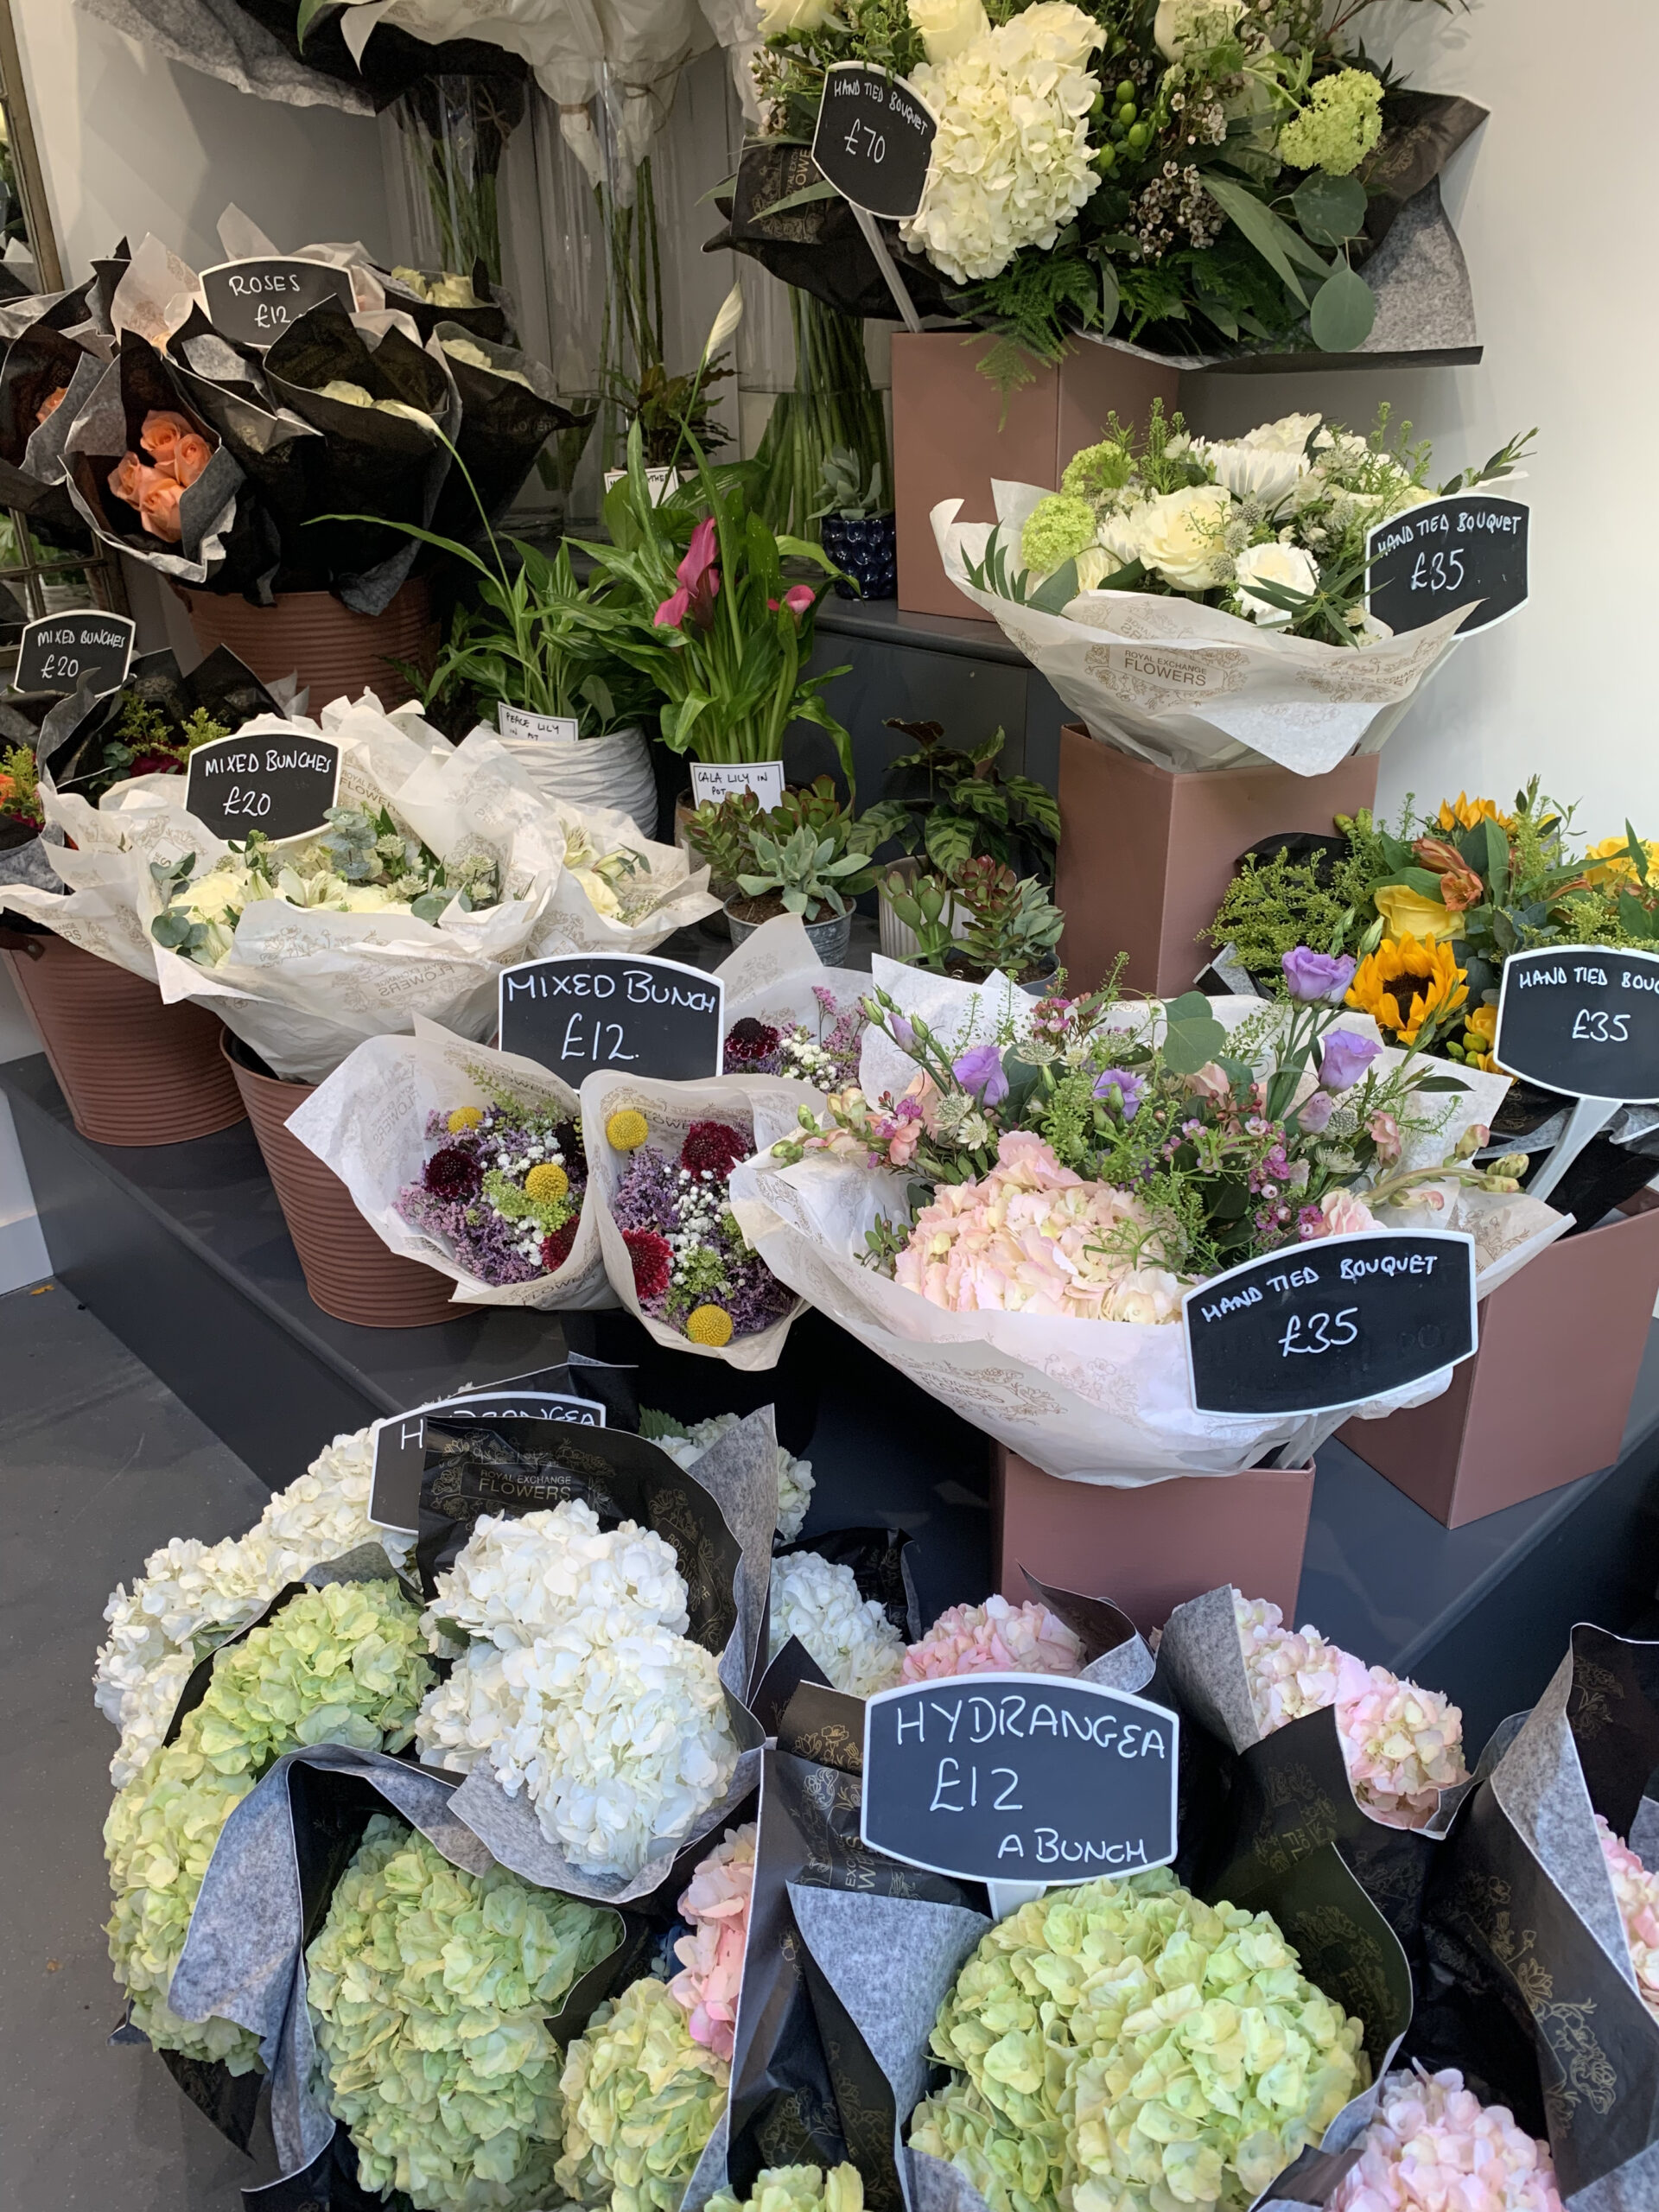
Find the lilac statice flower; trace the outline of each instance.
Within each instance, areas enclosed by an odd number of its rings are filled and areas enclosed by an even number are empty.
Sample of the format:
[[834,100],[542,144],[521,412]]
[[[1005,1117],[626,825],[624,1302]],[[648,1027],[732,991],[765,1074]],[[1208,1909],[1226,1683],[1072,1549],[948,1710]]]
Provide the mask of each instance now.
[[1305,946],[1298,946],[1281,956],[1281,964],[1291,998],[1304,1003],[1341,1003],[1357,969],[1357,961],[1348,955],[1332,956],[1318,953]]
[[1104,1103],[1109,1103],[1116,1093],[1116,1101],[1126,1122],[1133,1122],[1139,1109],[1145,1089],[1144,1079],[1128,1071],[1111,1067],[1101,1073],[1093,1087],[1093,1097]]
[[969,1048],[952,1063],[952,1072],[959,1083],[984,1108],[993,1108],[1008,1095],[1009,1086],[998,1048],[988,1044]]
[[669,1237],[678,1230],[678,1169],[676,1162],[648,1145],[633,1152],[613,1202],[613,1213],[620,1230],[647,1229]]
[[[1319,1080],[1325,1090],[1336,1094],[1348,1090],[1360,1080],[1382,1046],[1356,1033],[1338,1029],[1328,1033],[1323,1039]],[[1303,1127],[1307,1126],[1304,1114]]]

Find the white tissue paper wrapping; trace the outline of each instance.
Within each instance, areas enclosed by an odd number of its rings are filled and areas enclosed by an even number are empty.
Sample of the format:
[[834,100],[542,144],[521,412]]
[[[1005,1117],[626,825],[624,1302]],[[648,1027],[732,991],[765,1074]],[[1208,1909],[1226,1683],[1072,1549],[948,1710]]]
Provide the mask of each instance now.
[[[1378,751],[1430,673],[1451,650],[1456,632],[1474,603],[1407,634],[1351,649],[1290,637],[1184,597],[1104,589],[1081,593],[1061,615],[1048,614],[970,586],[964,563],[982,560],[992,525],[957,524],[960,499],[936,505],[930,516],[946,573],[965,596],[995,621],[1094,736],[1174,772],[1225,768],[1268,761],[1306,777],[1327,773],[1354,751]],[[993,499],[1012,569],[1018,569],[1018,532],[1045,491],[1033,486],[994,480]]]
[[[258,716],[243,726],[245,734],[327,734],[341,747],[339,804],[388,810],[444,861],[488,851],[499,862],[503,897],[495,906],[463,914],[453,902],[434,925],[399,912],[342,913],[264,900],[244,911],[229,960],[210,969],[155,944],[149,926],[162,903],[149,868],[195,853],[200,874],[230,849],[184,810],[184,777],[145,776],[118,785],[95,808],[42,782],[42,810],[74,841],[74,849],[52,848],[53,866],[72,895],[16,889],[9,900],[73,943],[159,984],[164,1001],[203,1003],[283,1077],[320,1081],[368,1036],[409,1033],[417,1014],[460,1036],[482,1039],[495,1027],[497,978],[505,965],[579,950],[645,951],[711,906],[704,869],[690,874],[675,849],[645,844],[623,816],[584,816],[547,802],[493,735],[479,730],[455,748],[410,709],[388,716],[369,693],[355,702],[336,700],[316,721]],[[578,823],[602,852],[621,838],[644,849],[664,898],[646,919],[627,930],[598,914],[563,855]]]
[[[855,1006],[869,991],[872,977],[865,972],[829,968],[822,963],[798,917],[785,913],[765,923],[722,963],[716,972],[725,984],[725,1024],[728,1033],[739,1019],[753,1019],[779,1029],[801,1024],[820,1042],[842,1014]],[[813,993],[817,988],[828,988],[836,1001],[836,1014],[827,1016]]]
[[[864,1234],[881,1217],[903,1217],[908,1176],[812,1154],[793,1167],[770,1162],[757,1116],[757,1153],[732,1178],[733,1206],[744,1233],[781,1280],[912,1380],[1044,1471],[1065,1478],[1127,1488],[1184,1475],[1225,1476],[1243,1471],[1306,1432],[1301,1417],[1226,1417],[1198,1413],[1192,1405],[1182,1328],[995,1312],[949,1313],[863,1265]],[[1538,1201],[1446,1185],[1443,1206],[1390,1212],[1389,1227],[1465,1230],[1476,1239],[1477,1294],[1484,1297],[1566,1230],[1571,1221]],[[977,988],[877,958],[874,975],[909,1016],[919,1015],[950,1043],[996,1041],[1002,1009],[1026,1026],[1033,1003],[1000,977]],[[1469,1092],[1434,1096],[1440,1127],[1407,1147],[1407,1159],[1442,1157],[1470,1121],[1489,1121],[1509,1079],[1459,1069]],[[883,1035],[868,1031],[861,1081],[868,1096],[900,1091],[916,1070]],[[1354,1408],[1343,1417],[1377,1418],[1440,1395],[1453,1372],[1451,1368]],[[1260,999],[1213,999],[1211,1010],[1230,1030],[1264,1007]],[[1155,1003],[1125,1001],[1114,1010],[1114,1024],[1128,1029],[1160,1020]],[[1375,1037],[1369,1018],[1351,1014],[1344,1026]]]
[[551,1108],[575,1121],[581,1104],[570,1085],[537,1063],[458,1038],[417,1014],[412,1036],[379,1036],[367,1039],[288,1118],[289,1129],[346,1184],[355,1205],[390,1251],[446,1274],[456,1284],[454,1303],[563,1311],[615,1306],[600,1248],[594,1209],[585,1199],[572,1250],[557,1271],[525,1281],[493,1287],[465,1271],[442,1242],[406,1221],[396,1208],[402,1190],[418,1180],[433,1143],[425,1134],[429,1115],[493,1103],[480,1075],[531,1105]]

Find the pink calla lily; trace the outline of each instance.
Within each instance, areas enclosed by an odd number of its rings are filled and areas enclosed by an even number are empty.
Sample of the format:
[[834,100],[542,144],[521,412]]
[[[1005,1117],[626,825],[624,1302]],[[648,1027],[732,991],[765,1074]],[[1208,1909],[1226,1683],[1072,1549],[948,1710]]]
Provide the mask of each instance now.
[[717,564],[717,533],[715,520],[709,517],[696,524],[688,550],[676,570],[680,588],[660,604],[653,619],[655,627],[679,627],[690,615],[700,627],[707,628],[712,621],[714,601],[719,591],[721,580]]
[[815,596],[811,588],[804,584],[798,584],[791,588],[785,594],[781,602],[775,599],[768,599],[769,610],[776,612],[781,607],[787,609],[798,621],[813,607],[815,601]]

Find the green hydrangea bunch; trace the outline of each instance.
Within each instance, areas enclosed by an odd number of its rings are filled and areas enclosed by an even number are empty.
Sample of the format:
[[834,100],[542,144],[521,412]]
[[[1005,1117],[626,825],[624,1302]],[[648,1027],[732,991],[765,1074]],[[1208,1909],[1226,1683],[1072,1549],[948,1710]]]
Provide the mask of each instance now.
[[559,2188],[582,2204],[613,2212],[674,2212],[726,2103],[730,2075],[728,2063],[690,2037],[685,2012],[664,1983],[645,1978],[594,2012],[585,2034],[571,2044],[562,2082],[565,2107],[565,2150],[555,2173]]
[[1361,2025],[1308,1982],[1272,1916],[1199,1902],[1161,1870],[1120,1883],[1104,1880],[1030,1903],[986,1936],[940,2010],[931,2043],[936,2055],[964,2076],[918,2107],[911,2137],[915,2146],[959,2164],[998,2212],[1156,2212],[1204,2207],[1241,2212],[1369,2081]]
[[397,1750],[410,1740],[419,1705],[433,1678],[419,1629],[420,1612],[389,1580],[305,1590],[239,1643],[218,1654],[204,1700],[186,1717],[175,1742],[158,1751],[116,1796],[104,1832],[114,1903],[107,1933],[117,1980],[132,1998],[132,2018],[156,2046],[246,2072],[257,2064],[257,2037],[226,2020],[186,2023],[165,2002],[208,1862],[229,1814],[282,1751],[303,1745],[337,1740],[360,1749]]
[[333,2114],[350,2129],[365,2189],[404,2191],[418,2212],[527,2212],[549,2202],[562,2135],[561,2050],[545,2027],[580,1976],[606,1956],[618,1940],[615,1916],[608,1910],[537,1889],[499,1865],[480,1878],[454,1867],[423,1836],[392,1817],[376,1815],[334,1891],[324,1925],[307,1953],[308,1994],[319,2056],[319,2088]]
[[[810,2164],[761,2170],[747,2202],[751,2212],[862,2212],[864,2199],[861,2177],[855,2167],[845,2162],[826,2171]],[[740,2212],[740,2200],[733,2191],[721,2190],[709,2198],[704,2212]]]

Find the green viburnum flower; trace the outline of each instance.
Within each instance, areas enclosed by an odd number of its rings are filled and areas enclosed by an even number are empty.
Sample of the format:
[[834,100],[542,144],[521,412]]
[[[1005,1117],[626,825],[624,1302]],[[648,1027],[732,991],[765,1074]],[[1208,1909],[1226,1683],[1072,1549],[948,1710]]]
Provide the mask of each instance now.
[[936,2055],[968,2077],[918,2107],[913,2142],[961,2165],[1000,2212],[1154,2212],[1202,2207],[1241,2212],[1370,2079],[1359,2021],[1349,2018],[1302,1976],[1296,1956],[1269,1916],[1199,1903],[1164,1869],[1121,1883],[1100,1881],[1028,1904],[986,1936],[940,2010],[931,2043]]
[[571,2044],[561,2084],[565,2102],[565,2150],[555,2174],[559,2189],[582,2204],[614,2212],[674,2212],[727,2101],[730,2067],[712,2050],[691,2040],[685,2013],[664,1983],[645,1978],[595,2012],[584,2035]]
[[562,2134],[561,2050],[545,2027],[579,1978],[614,1948],[618,1924],[608,1910],[536,1889],[499,1865],[480,1878],[451,1866],[426,1839],[391,1817],[376,1815],[334,1894],[323,1928],[307,1952],[308,1995],[319,2055],[319,2088],[332,2113],[350,2129],[364,2189],[404,2191],[418,2212],[529,2212],[550,2201]]
[[[855,2167],[845,2162],[826,2171],[810,2164],[765,2169],[759,2173],[747,2202],[752,2212],[862,2212],[864,2199],[861,2177]],[[740,2212],[740,2199],[730,2190],[721,2190],[709,2198],[704,2212]]]
[[1307,105],[1281,130],[1277,149],[1282,160],[1294,168],[1321,170],[1334,176],[1350,175],[1380,137],[1382,85],[1369,71],[1348,68],[1318,81],[1313,87]]
[[1029,571],[1047,573],[1077,556],[1095,542],[1096,524],[1094,509],[1086,499],[1062,493],[1046,496],[1033,510],[1023,528],[1020,543],[1021,556]]
[[208,1862],[228,1815],[282,1751],[335,1740],[360,1749],[397,1750],[411,1739],[416,1713],[433,1676],[419,1629],[420,1613],[391,1580],[306,1589],[273,1618],[218,1655],[204,1700],[186,1717],[175,1742],[155,1753],[116,1796],[104,1829],[114,1903],[107,1933],[117,1979],[132,1998],[132,2018],[156,2046],[201,2059],[224,2059],[236,2073],[257,2064],[257,2038],[229,2021],[186,2023],[165,2003]]
[[1134,458],[1120,443],[1108,440],[1079,450],[1067,464],[1062,476],[1061,489],[1063,493],[1090,499],[1123,487],[1134,472]]

